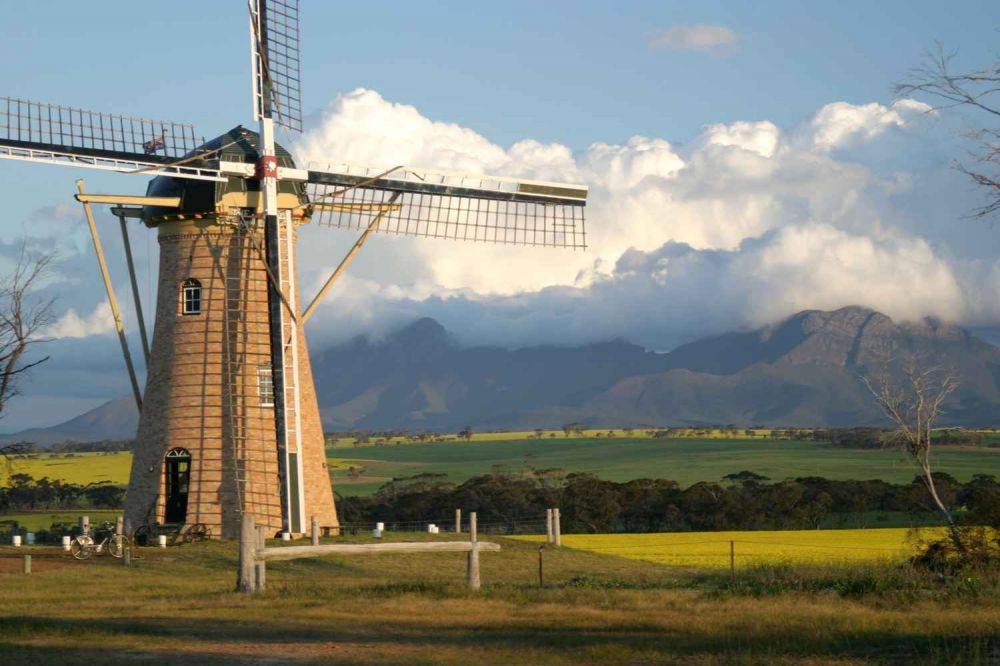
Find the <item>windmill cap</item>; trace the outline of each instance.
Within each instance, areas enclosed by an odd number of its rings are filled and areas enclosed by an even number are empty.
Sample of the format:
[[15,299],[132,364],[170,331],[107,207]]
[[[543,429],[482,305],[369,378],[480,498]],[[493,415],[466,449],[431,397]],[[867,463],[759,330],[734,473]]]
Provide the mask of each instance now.
[[[147,196],[166,197],[181,197],[180,209],[147,206],[143,208],[143,217],[148,223],[179,216],[214,215],[218,210],[218,206],[227,194],[244,195],[261,190],[259,181],[233,176],[222,182],[165,176],[157,176],[150,181],[147,187]],[[260,138],[258,133],[242,126],[237,127],[204,143],[186,156],[191,157],[201,153],[211,153],[210,160],[255,164],[260,158]],[[279,194],[296,194],[304,204],[306,199],[304,186],[300,183],[279,181],[278,188]],[[276,144],[275,150],[279,166],[293,168],[295,164],[291,155],[284,147]]]

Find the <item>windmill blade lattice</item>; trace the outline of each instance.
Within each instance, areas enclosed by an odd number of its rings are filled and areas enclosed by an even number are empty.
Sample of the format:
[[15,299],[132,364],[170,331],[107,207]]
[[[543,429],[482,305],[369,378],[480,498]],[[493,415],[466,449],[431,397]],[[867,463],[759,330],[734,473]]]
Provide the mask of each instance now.
[[402,167],[386,172],[373,167],[340,164],[309,170],[309,194],[313,210],[313,219],[318,226],[373,231],[384,233],[489,243],[584,249],[586,245],[585,214],[587,187],[489,176],[435,172]]
[[272,118],[281,125],[293,131],[302,131],[302,115],[299,32],[299,0],[248,0],[251,26],[251,47],[254,93],[254,119]]
[[204,141],[196,138],[193,125],[86,110],[8,97],[0,97],[0,140],[8,145],[21,144],[27,147],[56,147],[120,153],[147,158],[153,156],[177,159],[191,152]]
[[224,181],[218,165],[209,161],[210,155],[205,155],[203,160],[193,153],[204,140],[197,137],[193,125],[88,110],[9,97],[0,97],[0,159],[7,159],[130,173],[156,173],[194,179]]

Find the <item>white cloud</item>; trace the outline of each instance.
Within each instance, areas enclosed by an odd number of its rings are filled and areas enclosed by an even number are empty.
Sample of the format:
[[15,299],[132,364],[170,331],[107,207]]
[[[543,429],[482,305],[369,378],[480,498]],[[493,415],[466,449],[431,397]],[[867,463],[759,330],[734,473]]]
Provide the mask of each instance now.
[[814,148],[821,151],[829,151],[854,142],[868,141],[878,136],[890,127],[902,128],[911,123],[915,117],[930,112],[932,107],[915,100],[903,99],[895,102],[889,107],[876,103],[857,105],[841,102],[830,103],[821,108],[809,123],[808,128]]
[[[707,125],[684,149],[659,137],[634,137],[622,144],[595,143],[577,155],[562,145],[525,140],[505,148],[468,129],[427,119],[411,106],[390,103],[372,91],[359,90],[337,98],[297,148],[300,157],[323,155],[390,165],[401,163],[587,183],[592,188],[588,208],[588,253],[398,238],[373,240],[315,319],[322,343],[361,332],[383,332],[419,315],[435,316],[469,342],[552,343],[626,337],[660,349],[696,336],[772,321],[801,309],[863,304],[903,319],[929,315],[984,324],[1000,321],[1000,314],[989,298],[977,296],[979,283],[997,283],[1000,266],[994,259],[960,260],[950,220],[926,219],[901,210],[898,203],[927,188],[916,165],[904,160],[894,169],[883,159],[871,166],[845,157],[851,145],[875,145],[889,128],[909,128],[926,108],[906,99],[889,106],[831,103],[802,125],[784,130],[767,121]],[[340,259],[327,242],[302,243],[300,266],[324,267],[305,279],[316,281]],[[335,232],[308,230],[316,236],[335,237]],[[984,231],[972,234],[981,240],[993,237]],[[926,142],[915,129],[911,141]]]
[[115,330],[114,321],[110,307],[106,301],[101,301],[88,316],[81,317],[74,308],[70,308],[53,324],[45,332],[46,337],[58,339],[65,338],[82,338],[110,333]]
[[647,43],[650,48],[657,49],[667,48],[703,52],[718,52],[725,49],[735,47],[742,38],[736,32],[726,26],[706,24],[696,24],[694,25],[679,25],[660,30],[656,32],[647,38]]

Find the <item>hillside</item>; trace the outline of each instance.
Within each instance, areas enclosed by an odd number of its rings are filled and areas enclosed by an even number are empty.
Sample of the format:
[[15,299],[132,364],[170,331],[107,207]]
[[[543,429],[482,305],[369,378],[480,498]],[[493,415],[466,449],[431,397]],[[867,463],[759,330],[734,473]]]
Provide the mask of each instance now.
[[987,425],[1000,421],[1000,350],[961,329],[934,321],[898,324],[882,314],[855,306],[833,312],[803,311],[780,323],[754,331],[733,333],[687,344],[667,354],[656,354],[622,341],[568,348],[540,347],[511,350],[494,347],[460,347],[436,321],[422,319],[379,343],[360,338],[316,355],[314,360],[323,417],[328,428],[420,428],[455,430],[471,423],[480,428],[511,428],[556,427],[574,419],[600,426],[651,424],[702,424],[844,426],[880,423],[880,417],[859,377],[876,365],[886,349],[916,353],[956,372],[962,381],[941,424]]
[[[666,354],[655,353],[621,340],[573,347],[540,346],[510,350],[499,347],[463,347],[439,323],[423,318],[377,342],[361,337],[313,354],[313,369],[325,427],[332,430],[397,428],[456,431],[469,424],[478,429],[512,429],[555,428],[575,420],[594,426],[731,424],[740,425],[850,426],[882,423],[860,378],[880,361],[886,349],[917,354],[954,371],[961,381],[940,424],[995,425],[1000,421],[1000,349],[957,327],[933,320],[898,324],[881,314],[855,306],[831,312],[805,311],[760,330],[731,333],[686,344]],[[123,397],[57,426],[30,430],[6,437],[48,443],[67,440],[119,439],[134,436],[137,418],[130,398]]]

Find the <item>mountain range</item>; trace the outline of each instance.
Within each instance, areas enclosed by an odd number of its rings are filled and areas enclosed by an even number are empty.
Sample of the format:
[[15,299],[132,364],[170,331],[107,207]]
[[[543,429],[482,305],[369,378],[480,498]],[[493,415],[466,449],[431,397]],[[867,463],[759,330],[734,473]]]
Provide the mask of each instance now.
[[[954,373],[960,382],[939,424],[996,425],[1000,420],[1000,349],[960,328],[931,319],[915,323],[895,323],[887,316],[859,306],[832,311],[802,311],[779,323],[753,331],[735,332],[686,344],[668,353],[656,353],[622,340],[571,347],[540,346],[509,350],[501,347],[460,345],[437,321],[422,318],[378,341],[360,337],[313,354],[312,361],[322,417],[327,430],[390,429],[432,430],[554,428],[576,420],[595,427],[654,425],[673,426],[713,424],[808,426],[852,426],[884,423],[861,379],[878,367],[887,354],[911,354]],[[69,439],[112,439],[133,437],[136,419],[130,400],[121,398],[52,428],[35,429],[6,437],[47,443]]]

